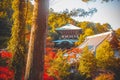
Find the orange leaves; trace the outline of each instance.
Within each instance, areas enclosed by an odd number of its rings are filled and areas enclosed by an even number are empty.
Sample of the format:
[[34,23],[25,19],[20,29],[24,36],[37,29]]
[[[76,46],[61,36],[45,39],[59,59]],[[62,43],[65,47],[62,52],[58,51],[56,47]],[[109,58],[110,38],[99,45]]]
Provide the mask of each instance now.
[[106,73],[108,74],[103,73],[105,74],[100,74],[99,76],[94,79],[96,80],[114,80],[114,74]]
[[82,50],[78,48],[74,48],[70,50],[66,53],[68,54],[67,59],[69,61],[71,61],[71,59],[77,60],[79,57],[77,56],[80,56],[82,52]]
[[72,52],[73,53],[78,54],[76,53],[81,53],[82,51],[82,50],[78,48],[74,48],[70,50],[69,49],[68,54]]
[[54,78],[48,75],[47,71],[51,66],[50,62],[54,60],[56,54],[57,53],[53,52],[52,48],[46,48],[46,53],[45,58],[44,62],[45,60],[44,67],[44,75],[43,76],[44,80],[54,80]]
[[44,65],[44,69],[45,71],[50,67],[50,63],[55,57],[56,53],[54,52],[53,52],[52,48],[46,48],[46,53],[45,58],[44,62],[45,61]]
[[46,48],[46,55],[50,57],[48,58],[54,58],[56,53],[54,52],[53,52],[52,48]]
[[49,54],[47,53],[52,52],[52,48],[46,48],[46,54]]

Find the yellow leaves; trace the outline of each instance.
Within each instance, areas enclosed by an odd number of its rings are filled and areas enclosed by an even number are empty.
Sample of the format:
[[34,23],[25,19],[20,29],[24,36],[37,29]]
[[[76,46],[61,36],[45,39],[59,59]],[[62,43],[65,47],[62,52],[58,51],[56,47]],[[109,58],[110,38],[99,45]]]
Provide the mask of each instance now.
[[92,29],[88,28],[85,30],[84,36],[89,36],[94,34],[94,31]]
[[0,12],[0,18],[2,18],[6,17],[6,12]]
[[68,24],[68,22],[70,19],[67,15],[53,12],[54,13],[50,13],[48,19],[48,25],[53,29],[50,31],[55,32],[55,28],[60,27],[63,25],[65,25],[67,22]]
[[120,28],[118,28],[115,32],[118,38],[120,38]]
[[98,62],[98,66],[104,68],[110,67],[114,61],[114,53],[108,41],[105,41],[97,48],[96,53],[96,58]]
[[58,79],[59,78],[65,76],[69,74],[68,69],[69,69],[69,65],[66,60],[63,56],[63,55],[65,52],[66,51],[58,50],[58,54],[57,52],[56,57],[51,63],[50,61],[50,65],[51,65],[48,70],[49,75],[54,76]]
[[88,24],[90,23],[85,21],[81,23],[80,26],[84,31],[86,29]]
[[19,10],[19,6],[20,2],[19,0],[15,0],[11,3],[13,4],[12,7],[14,10],[14,11]]
[[105,41],[97,48],[96,53],[96,57],[98,60],[101,56],[102,59],[109,59],[109,57],[113,57],[114,56],[114,52],[113,52],[109,43],[110,42]]
[[80,36],[81,37],[79,37],[77,42],[75,42],[75,46],[78,46],[84,41],[85,37],[84,38],[82,33]]
[[80,59],[79,69],[78,69],[82,75],[86,75],[84,76],[89,77],[92,75],[92,71],[93,73],[96,69],[96,60],[93,54],[94,53],[91,53],[88,49],[88,47],[85,47],[83,51],[82,55]]

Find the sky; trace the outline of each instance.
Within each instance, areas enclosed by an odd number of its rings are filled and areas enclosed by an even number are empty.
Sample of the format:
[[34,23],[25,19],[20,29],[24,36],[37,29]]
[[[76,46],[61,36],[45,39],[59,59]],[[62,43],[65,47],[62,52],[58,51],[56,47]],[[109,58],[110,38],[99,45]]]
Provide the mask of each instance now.
[[96,2],[90,2],[86,3],[81,1],[82,0],[50,0],[53,1],[48,4],[50,4],[49,8],[53,8],[55,12],[59,12],[64,10],[66,9],[71,10],[75,8],[82,8],[86,10],[88,10],[90,8],[96,8],[97,10],[97,11],[93,16],[85,17],[71,17],[74,19],[78,21],[88,21],[97,23],[98,22],[102,24],[104,23],[108,23],[110,24],[112,28],[116,30],[116,29],[120,28],[120,1],[116,0],[115,0],[111,2],[105,3],[106,2],[102,3],[101,4],[101,0],[97,0]]

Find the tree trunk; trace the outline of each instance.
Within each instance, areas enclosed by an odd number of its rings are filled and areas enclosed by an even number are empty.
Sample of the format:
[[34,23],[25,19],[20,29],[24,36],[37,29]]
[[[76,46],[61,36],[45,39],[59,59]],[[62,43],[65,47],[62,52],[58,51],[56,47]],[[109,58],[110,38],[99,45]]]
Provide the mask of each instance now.
[[26,69],[25,76],[25,80],[43,80],[44,63],[44,59],[45,47],[46,29],[47,25],[47,21],[48,7],[48,0],[33,0],[35,1],[34,3],[33,18],[33,23],[31,31],[30,40],[28,54]]

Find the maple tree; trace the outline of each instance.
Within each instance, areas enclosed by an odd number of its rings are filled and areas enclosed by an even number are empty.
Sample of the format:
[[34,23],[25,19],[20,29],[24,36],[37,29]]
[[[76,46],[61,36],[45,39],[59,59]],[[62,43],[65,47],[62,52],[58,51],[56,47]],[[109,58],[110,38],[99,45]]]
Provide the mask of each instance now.
[[52,51],[54,50],[51,48],[46,48],[46,53],[45,58],[44,62],[45,60],[44,65],[44,72],[43,76],[44,80],[54,80],[54,78],[53,77],[49,75],[48,70],[51,66],[51,62],[55,59],[56,53]]
[[9,68],[8,66],[10,63],[10,59],[12,58],[12,54],[10,52],[4,51],[0,51],[0,80],[12,80],[14,77],[14,71]]
[[[70,66],[67,62],[67,61],[63,56],[64,52],[62,50],[58,50],[58,52],[56,54],[55,58],[52,59],[52,61],[50,61],[50,65],[47,71],[49,75],[54,77],[58,80],[60,80],[66,76],[69,75],[70,72],[69,71]],[[62,67],[61,68],[61,66],[62,66]]]

